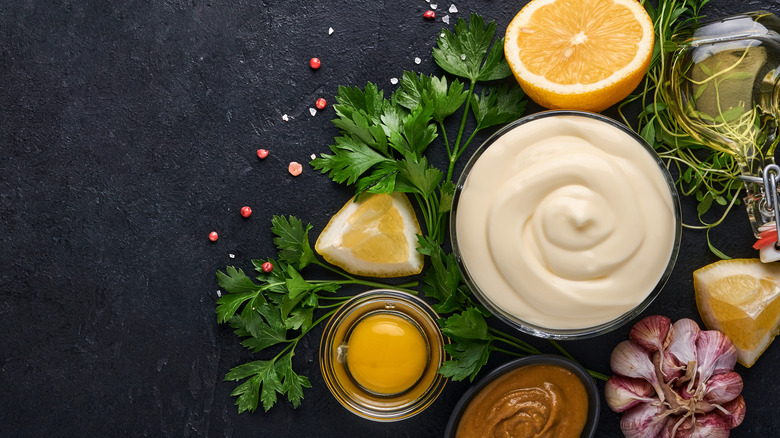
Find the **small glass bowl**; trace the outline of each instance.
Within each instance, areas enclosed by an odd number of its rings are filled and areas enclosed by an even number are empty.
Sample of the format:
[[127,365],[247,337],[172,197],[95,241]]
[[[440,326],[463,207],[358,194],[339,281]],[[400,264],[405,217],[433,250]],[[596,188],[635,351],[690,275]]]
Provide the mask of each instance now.
[[[653,149],[641,136],[617,121],[595,113],[570,110],[554,110],[540,112],[520,119],[502,128],[485,141],[475,152],[466,165],[457,184],[450,217],[450,229],[453,251],[465,282],[480,302],[492,313],[511,326],[525,333],[544,338],[567,340],[588,338],[600,335],[618,328],[637,316],[649,306],[660,293],[672,271],[679,251],[682,219],[678,195],[674,181],[663,163]],[[474,272],[464,260],[462,249],[457,235],[458,205],[471,170],[485,151],[503,135],[520,126],[542,119],[557,117],[580,117],[595,120],[620,131],[635,141],[636,145],[644,149],[656,164],[666,182],[674,211],[674,234],[671,252],[659,280],[646,297],[633,308],[612,320],[593,326],[581,328],[562,328],[548,327],[526,321],[501,308],[488,297],[474,278]]]
[[[330,391],[343,406],[358,416],[378,422],[390,422],[409,418],[421,412],[435,401],[445,386],[446,380],[437,370],[446,359],[445,340],[437,324],[438,315],[429,305],[416,296],[400,291],[385,289],[376,289],[357,295],[344,303],[326,324],[320,346],[319,356],[321,372]],[[421,333],[427,345],[428,358],[427,363],[420,379],[408,389],[398,394],[388,395],[376,394],[361,387],[351,376],[344,360],[344,348],[354,327],[367,316],[378,312],[395,314],[412,323]]]
[[586,423],[581,434],[581,438],[595,438],[600,412],[600,397],[597,385],[586,369],[576,362],[565,357],[556,355],[540,354],[515,359],[498,367],[487,374],[470,387],[459,400],[455,406],[447,424],[444,435],[445,438],[456,438],[460,421],[466,409],[470,403],[487,385],[509,372],[526,366],[544,364],[559,366],[568,370],[581,380],[586,390],[588,402],[588,411]]

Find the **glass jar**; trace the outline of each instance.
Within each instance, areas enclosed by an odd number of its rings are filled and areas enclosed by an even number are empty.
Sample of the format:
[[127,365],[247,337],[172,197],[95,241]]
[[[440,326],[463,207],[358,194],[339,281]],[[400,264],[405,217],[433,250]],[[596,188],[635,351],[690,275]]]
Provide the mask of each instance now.
[[770,12],[756,11],[703,22],[698,25],[685,28],[671,38],[677,48],[669,54],[664,71],[661,93],[670,110],[683,129],[696,140],[710,148],[731,154],[738,163],[747,192],[745,203],[753,232],[757,238],[761,229],[767,225],[775,226],[774,196],[767,200],[767,194],[777,193],[777,189],[765,190],[764,176],[769,168],[774,172],[772,179],[780,178],[779,169],[774,166],[774,155],[778,140],[778,120],[780,113],[780,19]]

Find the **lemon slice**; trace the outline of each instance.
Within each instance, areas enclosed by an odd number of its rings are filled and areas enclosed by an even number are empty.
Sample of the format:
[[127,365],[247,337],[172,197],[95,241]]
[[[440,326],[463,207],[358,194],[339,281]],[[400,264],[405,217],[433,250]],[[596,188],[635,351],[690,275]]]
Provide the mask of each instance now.
[[340,267],[351,274],[376,277],[395,277],[418,274],[423,270],[423,256],[416,251],[417,237],[421,230],[412,206],[407,197],[403,193],[363,195],[357,203],[350,199],[331,219],[317,240],[315,250],[328,262]]
[[697,307],[705,325],[709,328],[719,330],[729,336],[735,345],[739,363],[750,368],[769,345],[780,330],[780,264],[766,264],[757,259],[734,259],[720,261],[706,266],[693,273]]
[[630,94],[643,79],[651,60],[655,36],[652,21],[643,6],[635,0],[531,0],[515,17],[507,28],[504,46],[505,55],[511,69],[526,94],[541,106],[552,109],[570,109],[601,111],[618,102]]

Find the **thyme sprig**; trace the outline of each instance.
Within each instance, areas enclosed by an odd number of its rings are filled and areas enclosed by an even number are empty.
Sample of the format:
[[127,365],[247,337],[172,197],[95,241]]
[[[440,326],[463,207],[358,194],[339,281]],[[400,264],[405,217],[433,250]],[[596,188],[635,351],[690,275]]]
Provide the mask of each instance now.
[[[642,0],[643,4],[654,23],[656,38],[652,59],[643,86],[638,93],[628,97],[617,107],[625,124],[632,126],[624,112],[626,106],[638,103],[642,106],[634,128],[658,153],[677,177],[676,183],[682,194],[696,197],[699,225],[683,224],[688,228],[709,230],[722,223],[734,205],[740,204],[739,197],[745,185],[739,180],[740,166],[730,150],[706,148],[699,140],[687,134],[679,119],[673,114],[662,93],[662,83],[670,54],[679,48],[672,38],[685,26],[696,25],[703,16],[701,10],[710,0],[659,0],[657,8],[647,0]],[[706,220],[706,214],[716,205],[723,207],[719,217],[714,220]],[[720,257],[728,257],[715,248],[710,241],[708,232],[707,239],[710,249]]]

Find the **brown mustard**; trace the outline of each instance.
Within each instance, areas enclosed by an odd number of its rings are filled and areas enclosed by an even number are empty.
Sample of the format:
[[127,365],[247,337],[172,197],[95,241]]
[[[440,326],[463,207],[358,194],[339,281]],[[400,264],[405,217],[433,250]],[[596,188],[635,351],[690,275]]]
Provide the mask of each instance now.
[[456,438],[476,438],[499,437],[526,438],[579,438],[587,420],[588,408],[588,396],[584,385],[580,379],[568,369],[556,365],[538,364],[515,369],[496,379],[483,388],[469,403],[459,423]]

